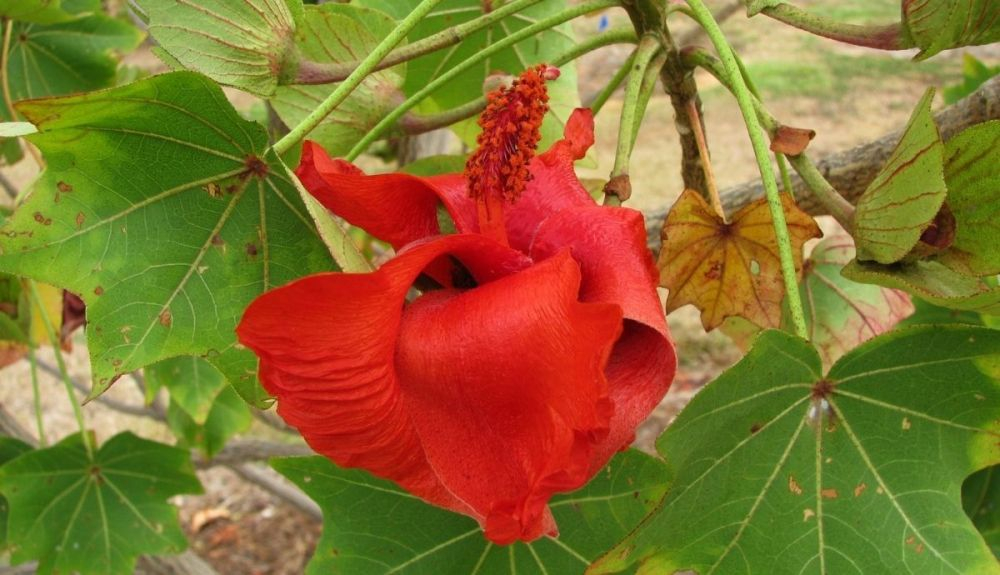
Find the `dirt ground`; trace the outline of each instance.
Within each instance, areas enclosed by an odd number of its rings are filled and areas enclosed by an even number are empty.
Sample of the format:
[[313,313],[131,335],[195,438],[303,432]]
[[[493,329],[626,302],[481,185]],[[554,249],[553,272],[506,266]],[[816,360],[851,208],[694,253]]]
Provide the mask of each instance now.
[[[748,21],[741,11],[723,25],[752,72],[758,70],[767,105],[782,122],[818,132],[809,149],[814,158],[870,140],[902,125],[927,86],[944,86],[958,78],[962,56],[956,52],[940,55],[923,70],[906,61],[913,53],[886,55],[812,38],[760,16]],[[284,575],[300,574],[320,533],[319,523],[268,492],[246,482],[223,467],[199,472],[207,494],[177,498],[183,524],[191,537],[192,549],[223,574]],[[651,451],[654,439],[698,389],[739,357],[738,352],[721,333],[705,334],[693,309],[681,309],[668,318],[680,358],[680,370],[671,391],[637,435],[637,446]],[[650,103],[631,164],[633,207],[649,211],[668,207],[681,191],[679,153],[671,106],[666,96],[656,95]],[[702,91],[707,134],[720,187],[742,183],[757,175],[754,160],[739,112],[732,100],[706,74],[695,77]],[[104,439],[125,428],[152,439],[170,441],[170,435],[160,423],[141,417],[130,417],[94,401],[84,408],[89,425]],[[24,360],[0,372],[0,404],[16,415],[26,429],[33,429],[29,367]],[[580,62],[581,91],[585,96],[597,92],[629,54],[625,47],[612,47],[586,57]],[[621,94],[598,115],[596,155],[600,165],[581,172],[584,177],[606,177],[613,161]],[[72,432],[76,427],[59,383],[53,377],[42,375],[43,421],[51,436]],[[74,352],[67,356],[72,373],[86,382],[88,367],[85,345],[78,339]],[[108,398],[138,406],[142,398],[132,384],[122,381],[109,392]],[[4,169],[4,176],[16,182],[29,182],[33,174],[30,160],[13,169]],[[586,18],[578,24],[580,34],[594,33],[598,19]],[[995,47],[976,51],[988,63],[996,64],[999,54]],[[250,433],[275,437],[273,431],[257,423]],[[53,364],[51,350],[42,350],[40,359]],[[692,26],[683,22],[675,34],[682,37]],[[152,61],[147,52],[133,59],[147,65]],[[801,5],[819,4],[802,0]]]

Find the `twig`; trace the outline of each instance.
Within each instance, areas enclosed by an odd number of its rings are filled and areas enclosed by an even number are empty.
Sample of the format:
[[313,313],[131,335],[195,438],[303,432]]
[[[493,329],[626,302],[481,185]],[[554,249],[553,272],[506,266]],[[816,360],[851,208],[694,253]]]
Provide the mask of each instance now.
[[282,420],[275,412],[268,410],[262,410],[254,409],[252,412],[255,418],[267,426],[284,433],[297,434],[299,433],[297,431]]
[[224,448],[210,459],[206,459],[199,453],[195,453],[193,457],[196,467],[203,469],[221,465],[229,466],[251,462],[265,461],[273,457],[296,457],[316,455],[309,447],[301,443],[290,444],[247,438],[245,439],[233,439],[227,442]]
[[269,468],[247,463],[226,466],[242,478],[259,486],[304,512],[318,521],[322,521],[323,517],[320,507],[297,487]]
[[706,182],[707,190],[712,206],[721,219],[726,223],[726,216],[721,203],[717,186],[715,180],[707,144],[699,115],[698,109],[694,101],[688,101],[687,108],[690,123],[694,131],[695,139],[698,147]]
[[[97,397],[95,401],[112,409],[133,416],[150,418],[162,422],[166,422],[166,414],[162,407],[158,409],[152,407],[139,406],[126,403],[110,398],[106,394]],[[61,373],[56,367],[45,361],[40,359],[36,359],[38,367],[43,371],[57,378],[61,378]],[[69,380],[73,387],[83,394],[84,397],[88,396],[91,390],[88,388],[87,384],[77,378],[70,376]]]

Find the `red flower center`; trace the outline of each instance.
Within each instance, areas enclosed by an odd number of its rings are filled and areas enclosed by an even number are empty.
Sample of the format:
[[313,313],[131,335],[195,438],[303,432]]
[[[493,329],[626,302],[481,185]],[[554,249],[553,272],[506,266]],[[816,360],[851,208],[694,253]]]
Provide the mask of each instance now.
[[465,172],[468,182],[470,196],[476,200],[480,232],[508,246],[503,216],[503,203],[513,203],[518,199],[531,177],[528,169],[540,139],[540,127],[547,109],[548,95],[544,81],[558,79],[559,69],[542,64],[525,71],[508,87],[501,87],[487,95],[488,105],[477,122],[482,130],[477,139],[477,149],[467,162]]

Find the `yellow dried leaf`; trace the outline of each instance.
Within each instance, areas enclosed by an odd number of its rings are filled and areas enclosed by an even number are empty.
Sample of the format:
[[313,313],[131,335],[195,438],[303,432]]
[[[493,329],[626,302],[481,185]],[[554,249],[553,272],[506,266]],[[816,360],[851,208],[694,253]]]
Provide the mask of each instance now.
[[[32,302],[30,309],[30,325],[28,335],[29,341],[37,345],[49,345],[51,340],[42,315],[44,313],[58,337],[62,324],[63,290],[41,282],[35,284],[41,302]],[[41,303],[42,307],[37,304]]]
[[[724,222],[697,192],[686,190],[672,208],[661,232],[663,244],[658,263],[661,285],[670,290],[665,309],[668,313],[686,304],[694,304],[701,312],[701,320],[706,330],[714,329],[728,317],[740,316],[762,327],[779,327],[781,322],[781,303],[785,293],[771,215],[766,200],[760,199],[749,204],[737,212],[729,223]],[[808,240],[823,235],[815,221],[797,207],[788,195],[782,193],[781,200],[791,239],[796,270],[800,274],[802,265],[802,246]]]

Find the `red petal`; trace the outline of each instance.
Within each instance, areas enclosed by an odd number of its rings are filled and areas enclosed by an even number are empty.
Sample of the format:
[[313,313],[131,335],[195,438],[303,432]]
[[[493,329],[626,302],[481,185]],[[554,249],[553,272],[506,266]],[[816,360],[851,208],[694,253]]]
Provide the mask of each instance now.
[[440,233],[437,217],[437,206],[441,201],[451,214],[459,231],[470,231],[475,222],[475,205],[467,196],[461,176],[443,176],[426,179],[404,174],[367,175],[351,163],[338,159],[331,159],[318,144],[308,141],[303,146],[302,158],[295,172],[307,190],[322,204],[332,212],[373,235],[390,243],[397,249],[410,242]]
[[609,434],[594,462],[596,471],[619,449],[631,442],[635,427],[645,419],[666,393],[672,381],[676,367],[675,353],[657,292],[658,274],[647,246],[642,214],[628,208],[592,207],[565,209],[544,221],[538,230],[529,254],[537,262],[569,247],[582,272],[580,301],[617,303],[622,306],[626,329],[616,345],[606,371],[615,405],[615,413]]
[[594,142],[594,129],[593,115],[589,109],[580,108],[573,111],[566,124],[563,139],[557,142],[548,150],[533,159],[529,170],[533,178],[518,201],[506,208],[505,213],[509,240],[512,247],[527,252],[537,228],[544,219],[564,209],[574,207],[595,206],[594,202],[575,174],[574,161],[583,158]]
[[479,282],[486,282],[524,268],[531,263],[521,254],[476,235],[454,235],[414,244],[376,272],[368,274],[329,273],[310,276],[260,296],[248,307],[237,330],[240,341],[259,355],[261,383],[278,401],[278,413],[291,425],[297,428],[312,448],[345,467],[362,467],[381,477],[394,480],[408,490],[432,503],[484,519],[448,492],[429,465],[401,396],[394,363],[399,327],[406,293],[416,277],[432,262],[451,253],[460,259]]
[[617,305],[580,303],[578,299],[580,276],[579,267],[566,251],[523,271],[464,292],[445,290],[428,293],[411,304],[404,313],[396,364],[405,401],[431,466],[448,489],[484,517],[487,538],[501,544],[537,538],[553,527],[546,505],[553,493],[577,489],[591,476],[591,450],[605,435],[611,412],[604,366],[621,329],[621,311]]

